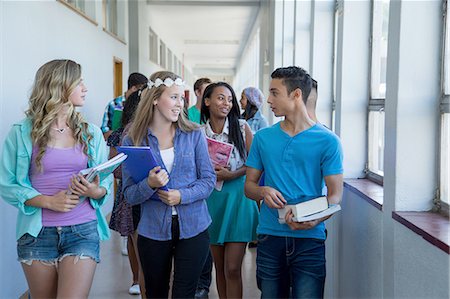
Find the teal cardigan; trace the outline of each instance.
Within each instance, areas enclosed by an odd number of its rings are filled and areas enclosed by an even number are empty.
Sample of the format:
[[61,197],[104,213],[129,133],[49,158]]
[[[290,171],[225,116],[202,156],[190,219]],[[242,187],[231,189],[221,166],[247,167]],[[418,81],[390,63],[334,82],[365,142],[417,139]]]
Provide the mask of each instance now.
[[[13,125],[5,141],[1,158],[0,159],[0,196],[8,203],[18,208],[19,212],[17,217],[16,236],[17,240],[26,233],[36,237],[42,229],[42,209],[37,207],[29,206],[24,205],[26,201],[41,194],[32,187],[29,176],[29,172],[31,160],[32,148],[31,132],[32,124],[30,119],[26,119]],[[92,167],[102,163],[108,160],[109,152],[100,129],[94,125],[89,124],[88,129],[89,133],[93,136],[88,146],[88,155],[91,157],[88,162],[88,167]],[[95,209],[98,222],[98,230],[101,241],[109,238],[109,229],[105,218],[100,208],[104,203],[110,192],[113,179],[111,175],[100,182],[100,186],[106,188],[106,193],[104,197],[98,200],[90,199],[91,206]]]

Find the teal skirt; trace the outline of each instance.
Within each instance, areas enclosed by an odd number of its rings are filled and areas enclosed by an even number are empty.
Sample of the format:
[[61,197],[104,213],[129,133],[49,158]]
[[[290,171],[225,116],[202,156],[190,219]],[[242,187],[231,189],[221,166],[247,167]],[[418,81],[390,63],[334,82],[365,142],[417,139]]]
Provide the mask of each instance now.
[[208,229],[210,236],[210,243],[214,245],[222,245],[227,242],[248,242],[256,240],[256,230],[258,223],[259,212],[256,202],[245,197],[244,192],[245,175],[234,180],[225,182],[221,191],[214,190],[207,201],[208,209],[212,219],[212,223]]

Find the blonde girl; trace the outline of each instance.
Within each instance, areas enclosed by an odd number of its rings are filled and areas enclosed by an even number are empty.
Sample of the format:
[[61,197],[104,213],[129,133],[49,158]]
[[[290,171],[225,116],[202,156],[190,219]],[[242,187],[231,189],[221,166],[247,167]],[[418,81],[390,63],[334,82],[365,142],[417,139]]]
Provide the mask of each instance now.
[[100,182],[98,176],[91,184],[78,174],[80,170],[97,165],[107,160],[108,151],[99,128],[86,122],[75,108],[83,106],[87,90],[81,75],[81,66],[72,60],[53,60],[40,67],[36,74],[25,119],[13,125],[5,141],[0,166],[0,196],[8,203],[18,208],[17,227],[17,245],[18,259],[22,265],[32,298],[88,297],[96,266],[99,261],[99,240],[107,238],[109,233],[106,222],[100,209],[109,191],[112,180],[108,178]]

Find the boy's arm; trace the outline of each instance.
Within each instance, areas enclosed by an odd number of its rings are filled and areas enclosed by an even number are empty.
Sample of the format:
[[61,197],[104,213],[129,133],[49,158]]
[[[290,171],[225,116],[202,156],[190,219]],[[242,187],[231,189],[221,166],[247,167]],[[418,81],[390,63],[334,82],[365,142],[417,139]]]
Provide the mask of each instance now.
[[266,186],[259,186],[258,183],[262,173],[262,171],[251,167],[247,166],[245,186],[245,195],[249,198],[254,200],[258,202],[263,198],[265,204],[269,207],[278,209],[283,208],[286,203],[287,203],[282,194],[277,190],[273,188]]
[[340,204],[342,198],[343,188],[343,174],[338,174],[334,175],[324,176],[325,183],[327,187],[327,197],[329,204]]

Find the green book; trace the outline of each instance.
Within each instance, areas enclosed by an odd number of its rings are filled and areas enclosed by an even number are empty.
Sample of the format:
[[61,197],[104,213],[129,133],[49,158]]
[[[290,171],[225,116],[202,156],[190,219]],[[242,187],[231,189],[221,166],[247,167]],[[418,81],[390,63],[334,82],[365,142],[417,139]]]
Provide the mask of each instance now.
[[123,110],[115,109],[113,114],[112,123],[112,128],[111,128],[113,131],[116,130],[121,127],[121,121]]

